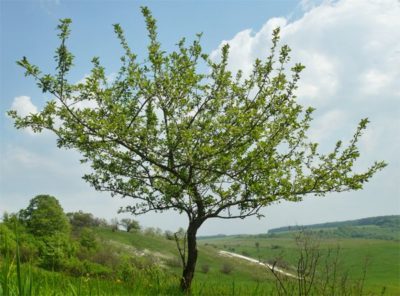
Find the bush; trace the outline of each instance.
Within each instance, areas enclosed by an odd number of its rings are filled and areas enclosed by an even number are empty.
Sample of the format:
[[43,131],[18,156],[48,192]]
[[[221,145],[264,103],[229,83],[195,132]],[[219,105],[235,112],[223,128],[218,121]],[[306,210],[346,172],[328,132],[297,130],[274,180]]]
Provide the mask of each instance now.
[[38,241],[39,251],[39,265],[45,269],[54,270],[61,270],[63,266],[63,262],[68,259],[72,255],[73,251],[68,237],[61,233],[51,236],[43,237]]
[[83,265],[83,261],[75,257],[74,257],[67,260],[65,261],[63,265],[63,271],[72,276],[78,277],[84,275],[86,270],[85,271],[85,266]]
[[[106,247],[97,251],[92,257],[92,261],[99,264],[104,265],[113,269],[120,264],[120,259],[116,254],[111,247],[106,249]],[[83,251],[81,255],[86,255]]]
[[81,246],[82,246],[89,250],[93,250],[97,248],[97,243],[95,234],[93,230],[89,228],[85,227],[86,228],[83,228],[80,234],[80,242]]
[[230,274],[233,270],[234,268],[232,264],[228,263],[224,263],[221,268],[220,271],[222,273],[226,274]]
[[77,229],[85,227],[94,227],[99,225],[99,221],[90,213],[86,213],[82,211],[78,211],[78,212],[67,213],[67,217],[69,218],[70,223],[74,229]]
[[170,258],[165,261],[166,265],[173,268],[181,268],[182,266],[182,262],[179,258],[175,257],[171,258]]
[[102,265],[88,261],[84,261],[83,264],[83,265],[85,269],[85,273],[91,275],[91,276],[100,277],[104,278],[111,277],[113,273],[111,269],[103,265]]
[[137,256],[132,258],[132,262],[135,267],[140,270],[150,269],[156,266],[157,264],[158,259],[156,257],[149,255],[146,255],[142,256]]
[[210,266],[208,264],[205,264],[201,265],[201,271],[204,273],[208,273],[210,269]]
[[279,249],[282,247],[278,245],[273,245],[275,244],[271,245],[271,249]]
[[118,267],[118,276],[125,282],[130,282],[135,275],[136,271],[136,269],[132,262],[131,258],[127,257],[123,257],[122,260],[121,264]]
[[0,224],[0,251],[3,256],[7,255],[12,256],[15,252],[16,247],[15,236],[13,232],[5,225],[4,224]]
[[164,232],[164,235],[167,240],[175,240],[175,237],[172,231],[168,231],[168,230]]

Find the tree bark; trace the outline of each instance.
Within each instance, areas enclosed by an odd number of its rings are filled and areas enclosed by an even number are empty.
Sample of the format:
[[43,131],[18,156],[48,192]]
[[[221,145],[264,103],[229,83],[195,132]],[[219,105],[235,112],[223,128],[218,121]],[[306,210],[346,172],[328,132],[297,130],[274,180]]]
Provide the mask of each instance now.
[[193,279],[196,265],[198,252],[197,247],[196,235],[199,228],[201,224],[194,221],[190,221],[187,233],[187,258],[186,263],[184,267],[182,276],[181,281],[181,289],[187,292],[190,290],[192,281]]

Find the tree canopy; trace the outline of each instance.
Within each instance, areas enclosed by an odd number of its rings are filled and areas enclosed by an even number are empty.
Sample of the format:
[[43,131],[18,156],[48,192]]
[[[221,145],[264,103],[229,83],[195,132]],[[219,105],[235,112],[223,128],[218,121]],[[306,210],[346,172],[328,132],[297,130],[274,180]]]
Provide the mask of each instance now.
[[58,201],[55,197],[48,195],[39,195],[31,199],[27,208],[20,211],[19,216],[21,220],[25,223],[29,232],[36,236],[42,237],[47,236],[52,236],[58,234],[69,234],[70,226],[68,219]]
[[[313,108],[305,109],[296,102],[296,88],[304,65],[295,64],[288,69],[290,48],[286,45],[279,46],[279,29],[274,30],[269,57],[265,60],[256,60],[250,76],[244,76],[242,72],[232,73],[228,70],[229,45],[223,46],[220,61],[215,61],[202,51],[199,34],[190,44],[184,38],[178,42],[176,50],[170,53],[163,51],[157,37],[157,23],[147,8],[141,8],[147,24],[149,41],[147,58],[140,62],[130,48],[119,24],[113,26],[124,52],[121,58],[121,67],[115,80],[109,81],[98,57],[93,58],[91,74],[83,82],[75,84],[68,82],[68,74],[73,64],[73,56],[67,48],[71,20],[63,19],[58,27],[61,44],[55,52],[56,74],[44,74],[25,57],[17,63],[24,68],[27,76],[33,76],[43,92],[52,94],[55,98],[47,103],[41,112],[21,117],[14,111],[9,112],[17,128],[31,127],[36,133],[46,129],[55,132],[58,147],[79,150],[83,156],[82,161],[90,163],[93,172],[83,176],[96,190],[109,192],[113,195],[132,198],[132,204],[122,210],[138,215],[153,211],[175,210],[186,214],[189,220],[186,244],[188,252],[182,252],[184,266],[182,289],[189,289],[194,273],[197,256],[196,233],[203,222],[210,218],[243,218],[255,215],[260,216],[260,209],[278,200],[299,201],[307,194],[322,196],[330,192],[358,190],[379,170],[385,166],[385,162],[376,162],[363,172],[353,172],[353,166],[359,156],[358,141],[369,120],[361,119],[350,142],[345,146],[340,140],[329,154],[319,153],[318,146],[306,137],[312,118]],[[207,71],[200,72],[200,65],[206,66]]]

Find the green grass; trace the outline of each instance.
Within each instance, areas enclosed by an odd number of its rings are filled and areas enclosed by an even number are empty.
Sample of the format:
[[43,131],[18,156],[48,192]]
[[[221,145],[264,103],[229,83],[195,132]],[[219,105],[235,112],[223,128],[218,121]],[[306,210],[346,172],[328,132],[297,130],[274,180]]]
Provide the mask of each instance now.
[[[214,279],[217,284],[225,283],[230,286],[232,282],[239,283],[245,283],[256,286],[258,282],[272,280],[272,276],[263,268],[244,261],[225,257],[219,255],[219,249],[209,246],[200,245],[195,282],[201,288],[203,282],[211,283]],[[99,236],[105,239],[128,245],[140,251],[146,250],[152,253],[163,255],[161,258],[171,258],[179,262],[179,256],[175,241],[167,240],[163,237],[146,235],[140,232],[134,232],[130,233],[122,232],[112,232],[107,229],[98,229],[97,232]],[[220,270],[224,264],[236,265],[231,273],[227,275],[220,272]],[[183,269],[179,266],[169,266],[169,270],[178,278],[181,274]],[[202,266],[208,265],[210,270],[206,273],[202,272]]]
[[[122,280],[117,276],[105,279],[88,275],[77,277],[68,276],[61,273],[45,271],[28,263],[20,264],[16,255],[11,258],[6,256],[0,257],[0,272],[1,286],[0,295],[182,295],[179,289],[179,281],[182,268],[178,265],[172,265],[167,262],[172,259],[178,260],[178,253],[175,241],[168,240],[161,236],[146,235],[140,232],[113,232],[109,229],[95,228],[96,234],[100,241],[116,245],[120,251],[132,255],[146,250],[150,256],[158,256],[162,265],[158,268],[151,267],[139,270],[128,280]],[[219,255],[219,250],[226,250],[264,260],[272,259],[280,256],[293,266],[298,260],[298,249],[291,233],[271,238],[266,236],[226,236],[199,240],[199,256],[196,274],[193,284],[192,295],[272,295],[276,292],[274,279],[270,271],[266,269],[243,260],[230,258]],[[319,240],[320,248],[323,253],[340,245],[340,257],[341,263],[340,272],[348,271],[351,280],[356,281],[362,275],[362,266],[366,257],[370,258],[365,283],[365,291],[369,291],[378,296],[385,286],[385,295],[400,295],[399,279],[400,275],[399,265],[400,259],[400,251],[398,242],[385,240],[357,239],[334,239],[323,239]],[[230,264],[235,267],[230,274],[224,274],[220,270],[224,264]],[[201,271],[204,264],[210,268],[207,273]]]
[[[319,243],[321,251],[326,253],[328,249],[336,249],[339,245],[340,249],[340,271],[349,273],[350,279],[355,280],[359,279],[362,275],[362,267],[367,257],[368,261],[365,283],[365,288],[378,294],[385,286],[387,295],[400,295],[400,286],[399,282],[400,276],[400,247],[398,242],[385,240],[355,239],[321,239]],[[254,236],[231,236],[219,238],[203,239],[200,242],[201,245],[212,245],[217,248],[245,255],[263,260],[268,260],[280,257],[292,265],[295,265],[298,259],[298,249],[294,240],[288,235],[275,238],[260,237]],[[258,242],[259,248],[255,247]]]

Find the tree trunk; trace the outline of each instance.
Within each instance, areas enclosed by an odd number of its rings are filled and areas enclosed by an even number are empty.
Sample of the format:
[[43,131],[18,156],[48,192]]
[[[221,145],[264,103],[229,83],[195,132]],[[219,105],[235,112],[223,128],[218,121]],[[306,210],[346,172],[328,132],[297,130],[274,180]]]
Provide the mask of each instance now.
[[181,289],[187,292],[190,290],[192,281],[193,279],[196,265],[198,252],[197,249],[197,244],[196,237],[197,231],[201,224],[191,221],[188,228],[187,233],[187,258],[186,263],[184,267],[182,276],[181,281]]

